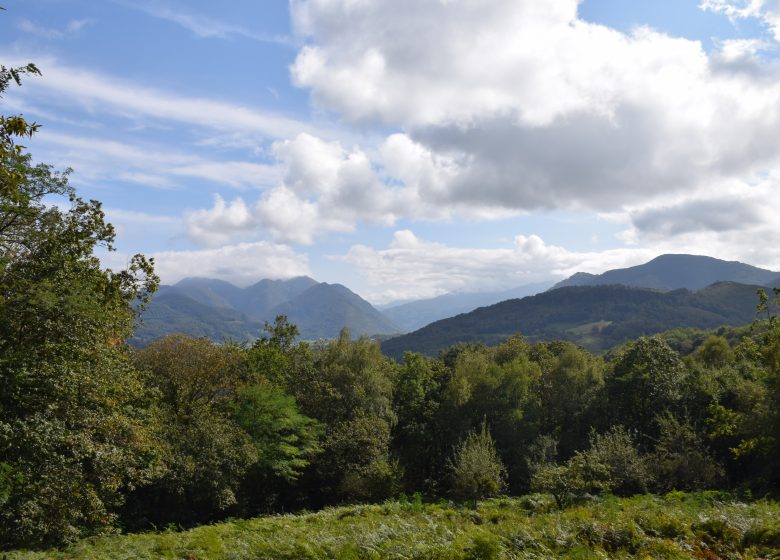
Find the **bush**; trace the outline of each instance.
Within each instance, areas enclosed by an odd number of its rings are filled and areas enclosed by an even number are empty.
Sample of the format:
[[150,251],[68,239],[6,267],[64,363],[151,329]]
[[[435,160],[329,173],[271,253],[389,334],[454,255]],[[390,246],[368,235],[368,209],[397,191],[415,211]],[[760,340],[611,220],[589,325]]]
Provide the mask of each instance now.
[[453,486],[454,493],[460,498],[473,500],[476,506],[476,500],[498,495],[504,490],[506,483],[506,470],[496,451],[494,442],[487,429],[486,423],[483,423],[480,433],[473,432],[468,434],[455,453],[451,463]]

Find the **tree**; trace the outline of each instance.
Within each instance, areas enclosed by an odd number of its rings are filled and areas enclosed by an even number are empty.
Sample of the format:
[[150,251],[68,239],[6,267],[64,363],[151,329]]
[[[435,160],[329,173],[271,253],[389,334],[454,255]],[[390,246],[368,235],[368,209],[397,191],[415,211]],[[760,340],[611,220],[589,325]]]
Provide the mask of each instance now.
[[678,410],[682,401],[682,394],[687,374],[679,355],[660,337],[643,338],[632,343],[618,355],[612,364],[612,371],[606,382],[606,388],[609,405],[615,423],[622,423],[631,429],[636,430],[647,440],[658,436],[658,426],[653,419],[659,414],[669,411],[674,412]]
[[280,490],[288,484],[297,481],[314,456],[321,451],[320,437],[324,427],[315,420],[304,415],[299,411],[294,397],[287,395],[279,388],[267,382],[262,382],[240,389],[234,402],[229,405],[234,421],[247,433],[256,452],[254,463],[250,466],[242,486],[243,511],[255,514],[272,506]]
[[[25,179],[25,174],[16,163],[23,154],[24,146],[17,144],[15,138],[31,137],[40,127],[35,123],[28,123],[21,115],[0,116],[0,192],[5,196],[13,196],[19,186]],[[21,86],[21,76],[26,75],[40,75],[40,71],[33,63],[21,67],[9,68],[0,64],[0,99],[11,83]]]
[[126,515],[134,524],[205,521],[222,514],[238,503],[237,493],[246,472],[257,460],[256,449],[246,431],[233,420],[230,408],[239,391],[245,384],[247,374],[241,349],[232,345],[217,345],[204,338],[196,339],[181,335],[170,335],[137,352],[136,363],[146,382],[157,394],[154,409],[154,434],[162,449],[157,480],[131,495]]
[[494,442],[487,428],[487,424],[483,422],[480,432],[470,432],[456,449],[451,462],[453,489],[457,496],[473,501],[475,508],[478,500],[500,494],[506,486],[506,470],[497,453]]
[[[103,269],[92,251],[99,245],[111,250],[115,231],[106,221],[99,202],[81,200],[67,183],[67,173],[56,173],[48,165],[32,165],[30,156],[14,149],[3,153],[4,187],[0,192],[0,381],[0,454],[2,458],[4,507],[0,509],[0,547],[14,545],[60,544],[74,538],[84,529],[96,530],[113,524],[127,488],[146,483],[153,475],[150,463],[155,451],[149,440],[145,411],[149,396],[130,361],[124,341],[130,336],[135,318],[132,302],[146,299],[158,284],[151,262],[139,255],[133,258],[128,269],[116,272]],[[66,209],[51,205],[52,198],[65,196],[70,206]]]
[[533,490],[551,493],[560,509],[588,495],[610,492],[620,495],[628,495],[639,492],[645,492],[652,479],[643,457],[639,454],[629,433],[623,427],[617,426],[602,434],[592,433],[590,449],[576,452],[563,466],[549,461],[535,465],[531,486]]
[[392,393],[396,370],[395,364],[381,353],[378,344],[366,338],[351,340],[348,329],[343,329],[338,338],[316,349],[313,366],[306,376],[300,376],[296,385],[290,388],[305,414],[314,417],[326,426],[322,452],[313,463],[316,479],[310,493],[313,499],[319,493],[322,500],[385,498],[395,489],[400,473],[390,453],[390,432],[396,420],[392,407]]

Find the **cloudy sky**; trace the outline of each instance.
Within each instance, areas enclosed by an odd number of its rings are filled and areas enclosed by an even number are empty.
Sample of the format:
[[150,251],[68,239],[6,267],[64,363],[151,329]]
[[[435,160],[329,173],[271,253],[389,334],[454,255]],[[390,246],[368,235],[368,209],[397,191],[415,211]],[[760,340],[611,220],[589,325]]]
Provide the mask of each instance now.
[[452,291],[500,290],[532,282],[641,263],[665,252],[690,252],[780,269],[780,0],[285,0],[4,0],[0,20],[0,63],[8,66],[34,61],[44,74],[9,92],[0,103],[2,114],[20,113],[44,126],[28,145],[36,160],[74,169],[72,181],[82,196],[101,200],[118,231],[118,250],[104,260],[117,267],[136,251],[154,256],[163,282],[172,283],[186,276],[218,277],[240,284],[307,274],[321,281],[343,283],[374,303],[433,296]]

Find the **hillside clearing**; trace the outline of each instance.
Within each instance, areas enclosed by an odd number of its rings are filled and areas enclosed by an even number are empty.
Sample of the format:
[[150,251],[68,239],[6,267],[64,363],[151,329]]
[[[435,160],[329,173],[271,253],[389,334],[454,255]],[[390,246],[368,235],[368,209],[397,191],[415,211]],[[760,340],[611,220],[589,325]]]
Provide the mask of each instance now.
[[63,551],[33,552],[11,552],[7,560],[136,558],[217,559],[391,559],[640,558],[730,558],[739,559],[780,558],[780,504],[771,501],[735,502],[717,493],[686,494],[673,493],[661,498],[649,495],[624,499],[599,497],[588,503],[558,511],[550,498],[534,495],[521,498],[502,498],[482,502],[476,510],[445,503],[433,504],[405,501],[368,506],[359,505],[325,509],[321,512],[230,521],[180,532],[172,531],[85,539]]

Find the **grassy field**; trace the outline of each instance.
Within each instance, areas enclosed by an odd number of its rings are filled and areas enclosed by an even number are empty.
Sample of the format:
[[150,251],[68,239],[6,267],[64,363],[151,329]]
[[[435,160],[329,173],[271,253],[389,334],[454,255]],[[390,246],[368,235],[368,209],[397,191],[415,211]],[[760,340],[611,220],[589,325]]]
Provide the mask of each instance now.
[[640,496],[628,499],[602,498],[558,512],[549,498],[538,496],[498,499],[482,502],[476,510],[444,503],[394,502],[381,505],[340,507],[309,514],[275,516],[227,522],[181,531],[109,536],[86,539],[63,551],[30,552],[16,551],[8,553],[8,560],[57,559],[124,559],[163,558],[192,560],[221,559],[460,559],[627,558],[780,559],[780,503],[767,501],[737,502],[712,493],[690,494],[673,493],[664,497]]

